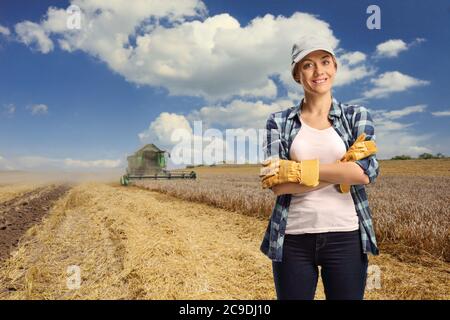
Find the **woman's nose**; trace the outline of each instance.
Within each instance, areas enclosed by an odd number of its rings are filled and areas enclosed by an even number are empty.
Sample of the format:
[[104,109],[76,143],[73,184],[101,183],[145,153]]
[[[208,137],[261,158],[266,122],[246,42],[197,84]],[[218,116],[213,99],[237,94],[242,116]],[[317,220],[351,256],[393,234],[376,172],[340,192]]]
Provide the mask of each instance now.
[[320,66],[317,66],[315,69],[314,75],[317,76],[322,75],[323,73],[323,71]]

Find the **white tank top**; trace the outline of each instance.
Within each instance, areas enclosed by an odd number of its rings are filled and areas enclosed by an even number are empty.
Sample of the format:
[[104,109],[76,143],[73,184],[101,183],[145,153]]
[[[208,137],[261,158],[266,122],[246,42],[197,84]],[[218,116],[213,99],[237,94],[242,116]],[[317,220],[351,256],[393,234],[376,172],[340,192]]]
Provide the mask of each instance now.
[[[288,213],[286,232],[288,234],[317,233],[336,231],[352,231],[359,229],[359,222],[354,203],[350,192],[348,193],[340,193],[334,184],[320,189],[301,194],[293,194]],[[291,160],[299,161],[319,158],[320,163],[326,164],[330,163],[334,163],[342,157],[346,151],[345,144],[333,127],[331,127],[321,130],[310,127],[300,118],[302,125],[291,146],[290,153]]]

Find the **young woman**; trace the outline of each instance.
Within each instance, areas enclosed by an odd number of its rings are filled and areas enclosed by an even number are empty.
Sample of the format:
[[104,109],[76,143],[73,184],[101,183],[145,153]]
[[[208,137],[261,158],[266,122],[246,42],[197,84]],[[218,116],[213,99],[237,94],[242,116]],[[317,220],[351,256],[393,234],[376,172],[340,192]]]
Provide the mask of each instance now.
[[370,210],[364,186],[374,182],[380,170],[375,155],[376,149],[367,148],[370,142],[374,147],[375,135],[372,119],[367,109],[361,106],[340,103],[332,95],[332,87],[338,67],[333,50],[322,37],[305,37],[293,46],[291,71],[296,82],[303,87],[304,97],[299,105],[270,115],[266,125],[267,135],[263,143],[265,169],[271,168],[270,174],[266,171],[262,175],[263,188],[269,187],[277,195],[276,202],[260,250],[272,260],[274,281],[278,299],[314,299],[319,266],[327,299],[363,299],[367,275],[368,253],[375,255],[379,253],[376,242]]

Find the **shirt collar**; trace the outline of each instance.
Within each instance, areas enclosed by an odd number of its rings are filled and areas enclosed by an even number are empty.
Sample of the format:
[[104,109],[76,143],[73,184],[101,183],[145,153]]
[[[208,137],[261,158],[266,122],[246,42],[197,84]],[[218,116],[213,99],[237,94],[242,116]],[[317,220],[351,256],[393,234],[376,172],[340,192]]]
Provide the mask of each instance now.
[[[332,104],[329,113],[329,118],[332,117],[340,118],[342,112],[340,107],[340,103],[333,97],[332,98]],[[300,115],[301,111],[301,106],[303,102],[304,98],[302,98],[301,102],[296,106],[294,108],[291,112],[288,117],[288,119],[291,119],[297,115]]]

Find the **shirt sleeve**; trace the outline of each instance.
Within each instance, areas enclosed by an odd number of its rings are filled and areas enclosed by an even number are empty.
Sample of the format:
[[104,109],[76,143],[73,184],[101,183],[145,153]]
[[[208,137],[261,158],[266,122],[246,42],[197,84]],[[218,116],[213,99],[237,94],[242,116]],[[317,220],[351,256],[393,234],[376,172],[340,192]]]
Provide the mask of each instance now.
[[282,144],[281,143],[281,135],[277,124],[274,117],[274,114],[270,114],[270,115],[266,123],[266,130],[264,135],[262,148],[263,150],[263,161],[269,159],[275,159],[280,158],[279,155],[281,151]]
[[[368,110],[364,107],[359,107],[355,112],[352,119],[353,124],[352,133],[355,140],[359,136],[363,133],[367,134],[366,135],[365,141],[371,140],[375,142],[376,140],[375,129],[373,121],[371,116]],[[355,161],[364,171],[364,173],[369,177],[369,183],[374,183],[379,173],[379,164],[376,158],[376,154],[371,155],[365,158]]]
[[[282,146],[281,139],[281,135],[277,124],[274,117],[274,114],[270,114],[270,115],[266,123],[266,129],[263,138],[263,143],[262,147],[263,151],[263,161],[270,159],[279,159]],[[272,190],[272,187],[268,188]]]

